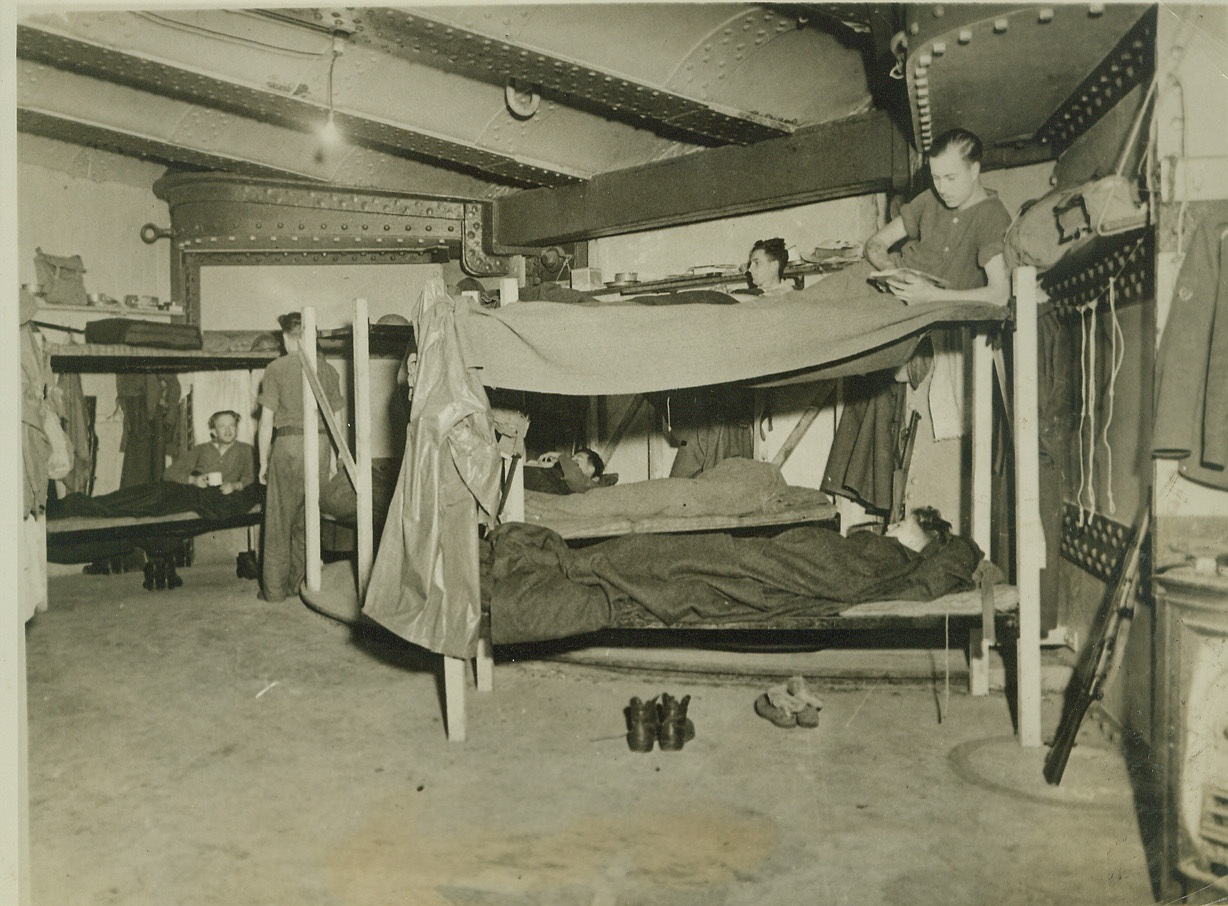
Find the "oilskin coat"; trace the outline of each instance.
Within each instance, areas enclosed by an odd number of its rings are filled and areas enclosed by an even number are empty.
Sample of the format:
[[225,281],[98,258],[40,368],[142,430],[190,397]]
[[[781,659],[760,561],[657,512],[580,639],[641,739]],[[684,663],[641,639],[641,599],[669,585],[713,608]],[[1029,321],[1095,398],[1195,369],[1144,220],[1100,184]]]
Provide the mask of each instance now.
[[417,347],[416,365],[409,370],[413,396],[404,459],[376,556],[363,608],[365,614],[406,640],[442,655],[467,658],[475,656],[480,618],[477,519],[482,516],[492,525],[499,493],[500,459],[484,387],[462,361],[455,321],[455,301],[447,296],[442,281],[434,280],[423,291],[412,319]]

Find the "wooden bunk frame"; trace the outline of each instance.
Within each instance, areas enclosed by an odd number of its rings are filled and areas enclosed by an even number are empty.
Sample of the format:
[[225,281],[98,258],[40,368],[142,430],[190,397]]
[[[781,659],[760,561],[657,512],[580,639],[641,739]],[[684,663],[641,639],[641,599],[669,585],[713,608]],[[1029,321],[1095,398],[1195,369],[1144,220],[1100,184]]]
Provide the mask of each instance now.
[[[1022,746],[1041,746],[1040,621],[1039,578],[1045,555],[1039,509],[1038,360],[1038,307],[1040,295],[1035,267],[1023,266],[1013,272],[1015,319],[1014,323],[1013,428],[1016,467],[1015,494],[1016,579],[1019,598],[1017,625],[1017,734]],[[325,405],[314,370],[316,329],[314,309],[303,309],[304,413],[304,460],[313,462],[318,453],[317,411],[323,412],[358,494],[358,601],[364,599],[374,559],[371,498],[369,330],[366,300],[356,299],[353,332],[356,457],[350,455],[343,436]],[[992,514],[992,438],[995,367],[986,329],[976,331],[973,351],[971,537],[984,551],[991,550]],[[984,590],[980,618],[969,617],[971,687],[974,694],[988,693],[988,650],[999,643],[992,591]],[[444,656],[445,718],[449,740],[462,741],[467,737],[465,698],[469,684],[467,659]],[[314,470],[308,470],[305,492],[307,524],[307,590],[321,590],[319,486]],[[918,627],[927,621],[915,617],[859,619],[839,616],[799,622],[793,619],[781,628],[802,629]],[[478,692],[493,690],[493,647],[487,625],[479,636],[474,670]],[[509,498],[513,514],[518,503]]]

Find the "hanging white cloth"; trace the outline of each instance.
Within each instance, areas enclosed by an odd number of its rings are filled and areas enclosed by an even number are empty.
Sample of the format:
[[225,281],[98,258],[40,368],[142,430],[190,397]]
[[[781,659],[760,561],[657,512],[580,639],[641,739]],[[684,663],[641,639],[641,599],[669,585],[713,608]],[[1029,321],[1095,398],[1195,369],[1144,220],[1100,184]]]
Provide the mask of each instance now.
[[213,412],[231,410],[239,412],[241,417],[238,429],[238,440],[253,445],[257,427],[256,400],[263,373],[262,369],[256,371],[232,370],[193,372],[181,376],[181,384],[186,387],[190,386],[192,395],[192,422],[194,443],[203,443],[210,440],[208,421]]
[[962,437],[964,433],[964,378],[963,331],[959,328],[934,331],[930,334],[934,355],[928,397],[931,421],[935,440],[938,441]]

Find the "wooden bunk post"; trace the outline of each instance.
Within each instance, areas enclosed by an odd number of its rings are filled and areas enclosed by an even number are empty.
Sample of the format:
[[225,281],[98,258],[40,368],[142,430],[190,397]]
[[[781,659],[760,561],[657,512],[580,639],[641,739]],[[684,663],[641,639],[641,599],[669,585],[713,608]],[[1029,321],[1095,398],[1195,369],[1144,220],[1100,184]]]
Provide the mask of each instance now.
[[[994,362],[987,332],[977,331],[972,334],[973,393],[972,408],[971,516],[971,537],[988,559],[991,552],[992,444]],[[989,650],[995,644],[993,603],[991,595],[986,602],[989,611],[983,613],[982,626],[970,628],[968,645],[970,693],[982,697],[989,694]]]
[[1014,292],[1016,303],[1014,365],[1017,584],[1019,589],[1018,692],[1018,731],[1022,746],[1035,747],[1041,746],[1040,623],[1040,570],[1044,567],[1045,547],[1039,509],[1038,340],[1038,289],[1036,268],[1022,265],[1014,271]]
[[359,607],[363,604],[372,569],[374,553],[373,522],[373,503],[371,437],[371,409],[368,307],[365,299],[357,298],[355,304],[352,332],[353,357],[355,454],[357,469],[357,552],[356,571]]
[[316,397],[307,372],[307,365],[314,370],[316,363],[316,320],[314,308],[306,305],[302,312],[302,334],[300,351],[305,360],[302,381],[303,409],[303,435],[306,563],[306,585],[309,590],[318,591],[321,587],[321,550],[318,459],[319,453],[318,414]]
[[464,742],[467,737],[467,723],[466,714],[467,660],[463,658],[444,656],[445,702],[445,717],[447,738],[452,742]]

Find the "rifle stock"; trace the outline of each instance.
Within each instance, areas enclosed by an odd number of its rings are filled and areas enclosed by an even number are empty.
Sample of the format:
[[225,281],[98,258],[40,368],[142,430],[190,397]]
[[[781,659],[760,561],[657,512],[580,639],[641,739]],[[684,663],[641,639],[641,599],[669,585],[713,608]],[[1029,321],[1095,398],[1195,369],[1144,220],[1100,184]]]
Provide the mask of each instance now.
[[1114,651],[1119,642],[1123,621],[1128,621],[1133,615],[1132,603],[1137,582],[1141,550],[1149,528],[1150,512],[1145,504],[1136,522],[1130,543],[1122,557],[1106,605],[1099,613],[1091,635],[1093,647],[1088,662],[1088,668],[1079,682],[1077,693],[1064,712],[1044,765],[1044,777],[1049,784],[1056,785],[1060,783],[1084,717],[1093,702],[1101,699],[1114,662]]

